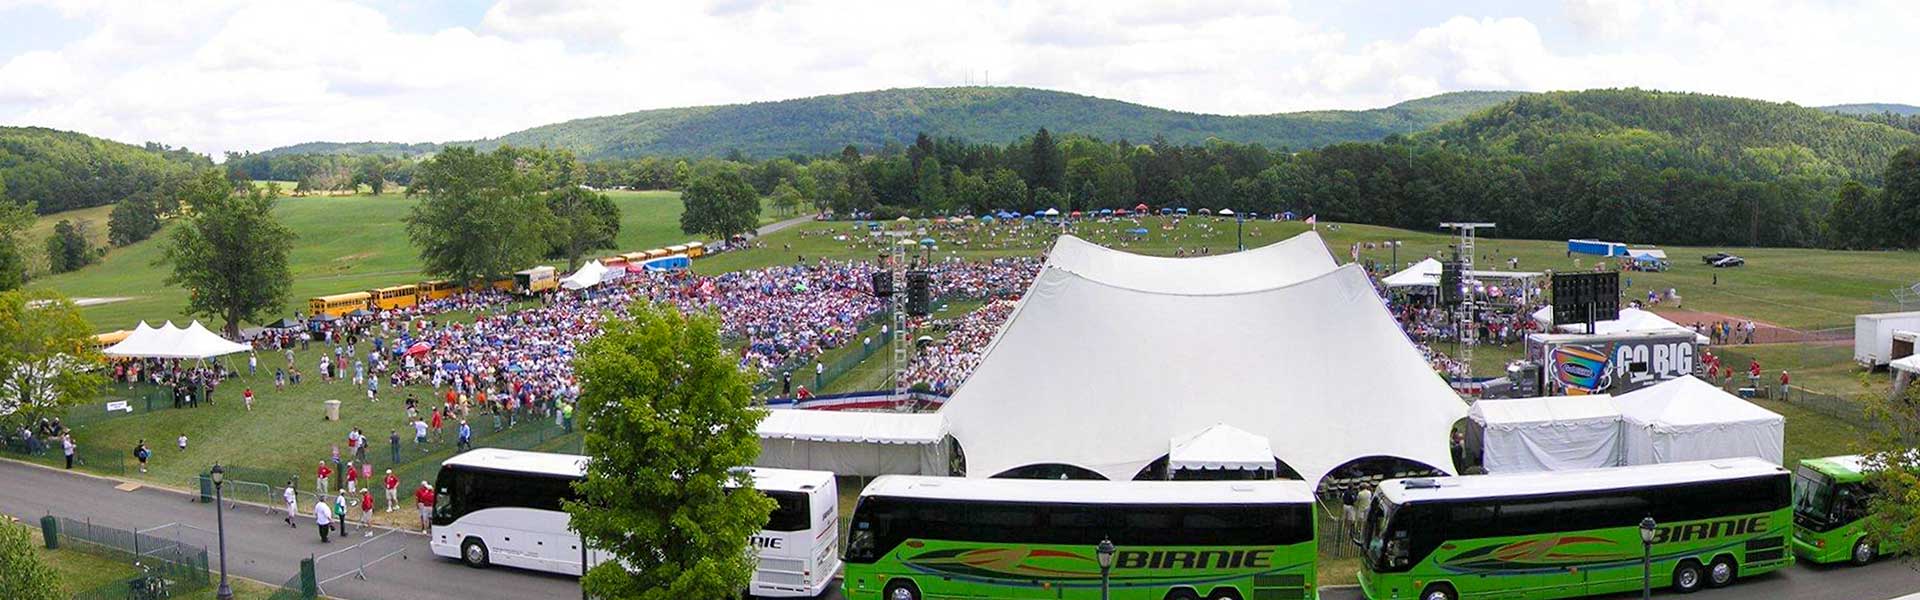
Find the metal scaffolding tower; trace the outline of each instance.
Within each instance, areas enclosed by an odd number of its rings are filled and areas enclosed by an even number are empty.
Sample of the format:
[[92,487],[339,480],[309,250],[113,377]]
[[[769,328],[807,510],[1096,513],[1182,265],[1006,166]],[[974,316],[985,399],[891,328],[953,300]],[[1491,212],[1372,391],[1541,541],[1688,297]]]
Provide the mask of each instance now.
[[1471,379],[1473,359],[1473,349],[1477,341],[1474,337],[1477,327],[1475,319],[1479,301],[1477,291],[1479,281],[1475,277],[1476,229],[1493,229],[1497,224],[1488,222],[1442,222],[1439,227],[1457,232],[1459,239],[1456,245],[1456,259],[1459,264],[1462,286],[1468,288],[1460,294],[1461,302],[1455,309],[1459,329],[1457,333],[1455,358],[1466,371],[1467,377]]
[[[902,410],[908,410],[908,405],[902,401],[906,396],[908,388],[906,371],[908,367],[910,338],[906,335],[907,323],[906,304],[909,294],[896,292],[891,299],[892,317],[891,334],[887,342],[892,344],[893,356],[893,382],[895,406]],[[905,245],[895,242],[892,246],[892,273],[897,286],[903,286],[907,284],[908,260],[909,255]]]

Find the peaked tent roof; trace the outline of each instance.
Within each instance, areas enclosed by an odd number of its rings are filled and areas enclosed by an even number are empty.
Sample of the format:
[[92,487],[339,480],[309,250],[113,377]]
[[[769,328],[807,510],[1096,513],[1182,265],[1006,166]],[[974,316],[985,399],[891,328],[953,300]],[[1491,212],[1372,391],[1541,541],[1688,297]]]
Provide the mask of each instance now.
[[1272,470],[1276,468],[1274,453],[1267,438],[1220,422],[1196,433],[1171,440],[1168,469],[1205,469]]
[[[1387,287],[1437,287],[1442,269],[1442,262],[1430,257],[1424,259],[1405,269],[1382,278],[1382,283]],[[1472,270],[1468,275],[1481,279],[1524,279],[1545,277],[1543,272],[1479,270]]]
[[1469,417],[1489,428],[1510,429],[1537,424],[1567,424],[1583,422],[1618,422],[1622,415],[1608,396],[1601,394],[1582,396],[1561,396],[1511,399],[1487,399],[1474,403],[1469,410]]
[[[1167,440],[1219,423],[1228,423],[1277,443],[1276,456],[1311,482],[1349,461],[1370,457],[1399,457],[1451,472],[1448,432],[1467,409],[1401,331],[1358,264],[1315,273],[1328,255],[1316,236],[1306,234],[1268,248],[1206,259],[1162,259],[1090,252],[1082,241],[1064,236],[967,381],[940,410],[966,455],[968,475],[982,478],[1031,464],[1066,464],[1090,469],[1109,479],[1127,480],[1168,451]],[[1189,263],[1208,277],[1180,269]]]
[[[1618,319],[1597,321],[1594,328],[1601,335],[1621,333],[1675,330],[1692,332],[1693,330],[1675,323],[1650,311],[1636,308],[1621,308]],[[1543,327],[1553,326],[1552,317],[1552,310],[1550,306],[1536,310],[1531,317]],[[1553,327],[1558,331],[1566,333],[1586,333],[1586,325],[1581,322]],[[1702,344],[1706,342],[1705,336],[1698,336]]]
[[1767,409],[1730,394],[1712,384],[1688,375],[1616,396],[1615,402],[1624,418],[1631,423],[1669,429],[1678,429],[1739,423],[1784,421],[1782,416]]
[[595,286],[602,283],[608,270],[598,259],[588,262],[575,272],[561,280],[560,285],[564,288],[570,290],[577,290]]
[[208,330],[195,320],[185,329],[179,328],[170,322],[157,329],[149,327],[143,322],[123,341],[102,351],[109,356],[140,358],[182,358],[195,359],[208,358],[247,351],[250,346],[230,341]]

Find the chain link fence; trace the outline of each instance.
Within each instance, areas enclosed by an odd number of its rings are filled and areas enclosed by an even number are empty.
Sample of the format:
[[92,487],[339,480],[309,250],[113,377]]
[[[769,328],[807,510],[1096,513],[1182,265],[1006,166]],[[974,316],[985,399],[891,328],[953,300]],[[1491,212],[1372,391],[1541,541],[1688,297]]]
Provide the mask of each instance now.
[[83,545],[88,551],[131,563],[141,572],[134,577],[116,580],[75,594],[77,600],[155,599],[192,596],[208,590],[212,581],[207,548],[182,542],[177,527],[165,526],[148,530],[129,530],[97,524],[90,519],[59,518],[59,539],[63,547],[74,548],[73,544]]

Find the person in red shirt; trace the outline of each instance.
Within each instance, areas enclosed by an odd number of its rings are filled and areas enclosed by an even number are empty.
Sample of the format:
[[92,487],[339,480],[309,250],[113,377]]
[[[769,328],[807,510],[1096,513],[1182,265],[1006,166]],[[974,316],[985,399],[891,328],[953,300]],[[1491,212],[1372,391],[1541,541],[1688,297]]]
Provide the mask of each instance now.
[[1780,372],[1779,384],[1780,386],[1780,399],[1784,402],[1789,400],[1790,394],[1790,378],[1789,374],[1785,369]]
[[452,386],[450,386],[447,390],[445,397],[445,402],[448,407],[451,407],[455,405],[457,401],[457,396]]
[[1751,377],[1756,379],[1761,376],[1762,372],[1761,367],[1756,358],[1750,362],[1749,373]]
[[359,471],[352,462],[348,462],[346,466],[344,475],[345,479],[346,491],[350,495],[356,492]]
[[250,411],[253,403],[254,395],[250,387],[248,387],[243,389],[243,400],[246,411]]
[[372,537],[371,522],[374,511],[374,497],[370,488],[362,490],[360,501],[360,506],[363,518],[363,530],[367,533],[363,533],[363,537]]
[[420,527],[423,532],[430,531],[431,515],[435,500],[435,493],[424,479],[416,491],[415,496],[420,516]]
[[443,425],[442,411],[432,411],[432,414],[429,425],[432,433],[432,437],[435,442],[439,441]]
[[321,460],[317,469],[316,488],[318,495],[323,497],[327,495],[328,491],[328,484],[333,472],[331,468],[327,465],[325,460]]
[[398,479],[394,474],[392,470],[388,468],[383,482],[388,506],[385,512],[392,512],[397,505],[397,493]]

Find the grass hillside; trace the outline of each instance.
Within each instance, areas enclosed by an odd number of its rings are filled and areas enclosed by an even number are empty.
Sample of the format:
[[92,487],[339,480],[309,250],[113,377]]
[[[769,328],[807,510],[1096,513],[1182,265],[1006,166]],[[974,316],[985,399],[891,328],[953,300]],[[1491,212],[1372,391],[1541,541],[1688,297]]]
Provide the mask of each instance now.
[[[382,196],[293,197],[281,198],[277,214],[298,235],[289,260],[294,280],[287,311],[303,311],[308,297],[421,281],[420,260],[407,238],[403,221],[415,200],[390,193]],[[102,262],[74,272],[36,279],[29,286],[52,288],[73,298],[120,298],[124,300],[89,306],[81,310],[98,331],[129,328],[142,319],[154,324],[167,320],[184,321],[185,290],[164,285],[165,268],[154,266],[168,232],[164,230],[152,239],[111,251]],[[683,242],[691,238],[677,228],[682,205],[676,192],[608,192],[622,211],[622,226],[617,243],[626,251]],[[548,261],[564,268],[564,261]]]
[[[565,147],[588,160],[645,156],[718,156],[737,149],[751,157],[766,158],[789,154],[833,152],[850,143],[871,151],[889,142],[911,143],[917,133],[994,143],[1011,142],[1044,126],[1057,133],[1078,133],[1109,139],[1150,140],[1157,135],[1176,143],[1200,143],[1211,137],[1239,142],[1300,149],[1347,141],[1374,141],[1391,134],[1418,131],[1517,96],[1518,92],[1459,92],[1410,101],[1386,108],[1356,111],[1321,111],[1248,116],[1227,116],[1179,112],[1114,100],[1048,90],[1008,87],[900,88],[896,89],[747,104],[661,109],[575,120],[537,127],[491,139],[449,143],[489,149],[502,144]],[[377,144],[305,144],[269,153],[335,153],[370,148]]]
[[1461,147],[1539,156],[1565,141],[1582,138],[1627,139],[1650,150],[1649,159],[1667,166],[1705,163],[1758,178],[1788,175],[1835,175],[1877,180],[1894,151],[1920,143],[1918,134],[1813,108],[1733,97],[1633,89],[1612,89],[1523,95],[1441,126],[1423,136]]
[[197,168],[211,168],[212,162],[204,156],[158,144],[136,146],[78,133],[38,127],[0,127],[0,182],[4,182],[4,197],[15,202],[34,201],[38,211],[44,214],[88,207],[109,205],[131,195],[151,190],[157,181],[184,176]]

